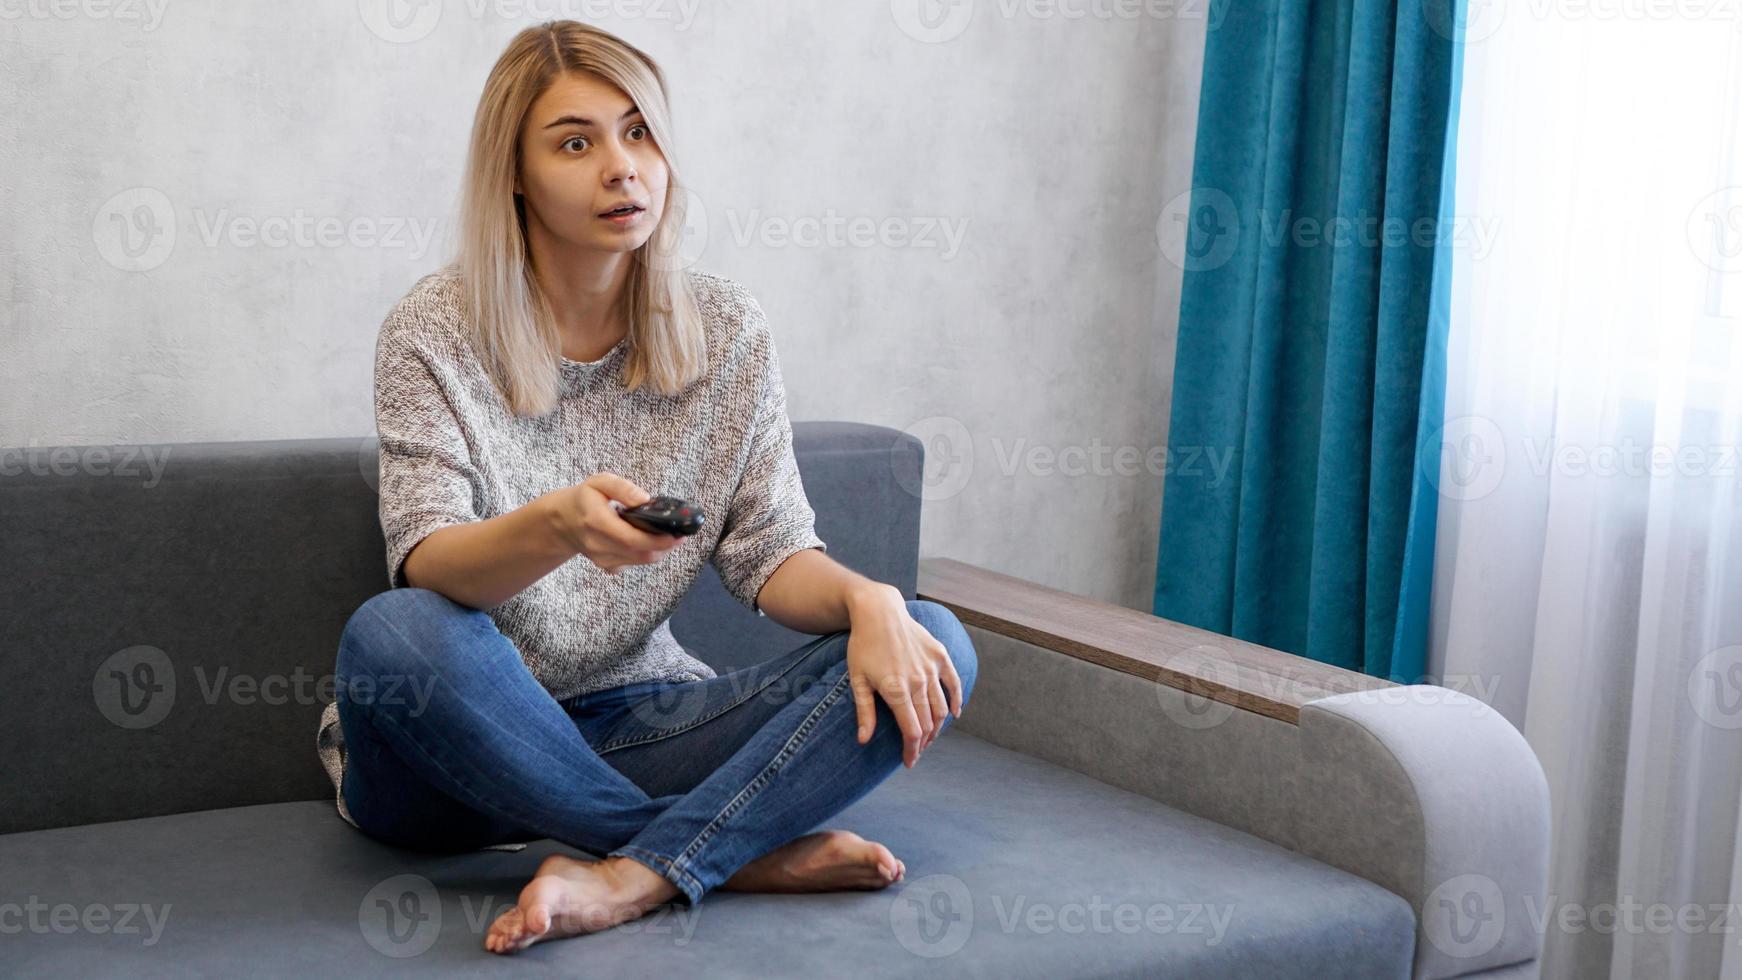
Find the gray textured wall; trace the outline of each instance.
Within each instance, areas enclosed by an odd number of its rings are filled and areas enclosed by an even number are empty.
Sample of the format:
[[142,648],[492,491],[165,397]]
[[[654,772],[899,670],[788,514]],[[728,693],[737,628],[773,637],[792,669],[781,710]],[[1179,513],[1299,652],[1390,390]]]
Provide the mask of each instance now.
[[1204,0],[848,0],[754,3],[747,0],[329,0],[320,4],[162,0],[0,0],[0,260],[5,357],[0,358],[0,446],[339,436],[373,432],[369,374],[380,319],[418,276],[445,261],[470,117],[487,70],[513,31],[555,15],[594,21],[650,51],[670,72],[679,134],[677,150],[707,217],[693,229],[697,265],[746,281],[768,311],[783,356],[792,418],[851,418],[910,430],[932,445],[922,549],[1144,609],[1152,586],[1179,280],[1180,226],[1164,214],[1188,184],[1202,48],[1213,10]]

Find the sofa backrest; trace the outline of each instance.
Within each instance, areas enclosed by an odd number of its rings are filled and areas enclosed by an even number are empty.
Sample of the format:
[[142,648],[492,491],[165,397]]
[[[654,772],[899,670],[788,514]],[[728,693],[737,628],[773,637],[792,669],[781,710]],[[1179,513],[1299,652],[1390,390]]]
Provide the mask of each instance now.
[[[337,639],[360,603],[388,587],[375,486],[375,439],[323,439],[0,450],[0,540],[6,573],[0,577],[0,716],[7,734],[0,760],[0,833],[248,804],[331,798],[332,788],[316,757],[315,732],[331,691]],[[830,557],[870,577],[896,585],[911,599],[916,582],[923,448],[913,436],[880,426],[822,421],[794,423],[794,453]],[[808,639],[746,610],[726,593],[710,564],[673,617],[673,634],[692,652],[722,671],[768,659]]]

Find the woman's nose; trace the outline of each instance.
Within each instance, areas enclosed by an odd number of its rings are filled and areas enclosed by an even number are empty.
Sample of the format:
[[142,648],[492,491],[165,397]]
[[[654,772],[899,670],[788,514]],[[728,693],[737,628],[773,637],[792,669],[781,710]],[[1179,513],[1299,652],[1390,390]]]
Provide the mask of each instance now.
[[636,170],[633,159],[627,150],[618,145],[612,152],[607,173],[608,180],[612,182],[623,181],[630,181],[636,179]]

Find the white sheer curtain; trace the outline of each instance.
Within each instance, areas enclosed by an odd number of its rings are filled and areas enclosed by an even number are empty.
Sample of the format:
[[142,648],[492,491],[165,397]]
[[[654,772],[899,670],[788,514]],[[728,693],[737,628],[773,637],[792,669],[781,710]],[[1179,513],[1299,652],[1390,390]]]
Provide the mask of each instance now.
[[1430,665],[1446,682],[1484,695],[1527,735],[1550,779],[1555,827],[1548,902],[1531,913],[1544,935],[1544,977],[1742,977],[1742,846],[1742,462],[1742,179],[1737,20],[1721,3],[1496,4],[1470,10],[1457,150],[1450,346]]

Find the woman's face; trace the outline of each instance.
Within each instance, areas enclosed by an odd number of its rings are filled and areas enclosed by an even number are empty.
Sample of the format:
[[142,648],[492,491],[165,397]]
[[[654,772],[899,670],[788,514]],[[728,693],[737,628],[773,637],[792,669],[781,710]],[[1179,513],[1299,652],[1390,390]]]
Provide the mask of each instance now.
[[[661,217],[668,179],[665,159],[639,111],[622,91],[594,74],[573,72],[561,76],[531,105],[520,134],[521,163],[514,190],[524,196],[529,224],[536,222],[569,247],[624,253],[634,250],[647,241]],[[606,218],[605,213],[629,203],[642,209],[623,218]]]

